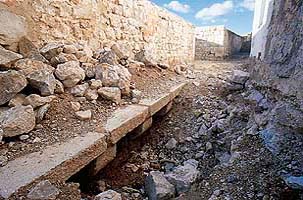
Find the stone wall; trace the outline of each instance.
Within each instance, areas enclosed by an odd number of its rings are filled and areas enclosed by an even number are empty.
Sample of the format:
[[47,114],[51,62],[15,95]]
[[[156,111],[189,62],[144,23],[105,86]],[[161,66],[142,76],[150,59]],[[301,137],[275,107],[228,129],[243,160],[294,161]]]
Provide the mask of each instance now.
[[183,19],[161,8],[146,0],[64,0],[60,1],[52,0],[40,0],[34,1],[26,0],[22,1],[14,0],[7,0],[0,4],[0,8],[8,9],[19,15],[25,16],[28,26],[28,36],[36,45],[40,46],[44,43],[52,41],[59,41],[75,43],[83,43],[89,45],[93,50],[106,46],[111,46],[115,41],[125,47],[125,49],[133,55],[143,49],[157,61],[167,62],[172,63],[181,61],[189,61],[193,60],[194,55],[194,27]]
[[195,60],[219,60],[230,57],[232,55],[239,52],[242,46],[242,42],[243,38],[240,36],[227,29],[223,26],[211,26],[207,27],[202,27],[196,28],[196,32],[195,53]]

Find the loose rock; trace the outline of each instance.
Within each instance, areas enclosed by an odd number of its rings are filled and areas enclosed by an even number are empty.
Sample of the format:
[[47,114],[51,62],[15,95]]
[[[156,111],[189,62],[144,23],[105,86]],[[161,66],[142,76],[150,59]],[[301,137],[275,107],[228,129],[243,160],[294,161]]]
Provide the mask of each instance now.
[[176,148],[178,142],[173,138],[172,138],[166,143],[165,147],[170,150],[171,150],[175,148]]
[[14,98],[10,100],[8,106],[10,107],[14,107],[19,105],[23,105],[26,97],[24,94],[18,93],[20,94],[17,94]]
[[27,86],[27,81],[24,75],[19,72],[11,70],[11,71],[4,72],[0,72],[0,83],[1,87],[0,88],[0,105],[2,105],[8,102],[9,101],[18,93]]
[[88,83],[84,83],[84,84],[73,86],[75,87],[69,88],[69,92],[73,95],[77,97],[83,97],[89,87],[89,84]]
[[87,120],[91,119],[92,115],[92,114],[91,110],[88,110],[84,111],[79,111],[75,113],[77,117],[81,120]]
[[175,189],[173,185],[167,181],[163,174],[161,172],[157,171],[153,171],[149,173],[150,174],[146,177],[145,184],[145,189],[149,199],[152,200],[164,200],[174,198],[175,193]]
[[55,75],[62,81],[63,81],[64,86],[69,88],[73,87],[82,80],[84,80],[85,76],[85,71],[80,67],[79,62],[75,61],[70,61],[63,64],[58,65],[56,71],[55,70]]
[[248,80],[250,75],[249,74],[249,73],[239,70],[234,70],[231,78],[231,82],[244,85],[247,80]]
[[10,51],[5,49],[0,46],[0,66],[3,66],[7,68],[11,68],[10,67],[11,64],[19,59],[23,58],[23,56],[14,52]]
[[54,96],[42,97],[38,95],[34,94],[32,94],[25,98],[24,103],[24,105],[31,105],[34,109],[40,106],[42,106],[48,103],[51,103],[56,97]]
[[98,90],[98,94],[102,97],[108,100],[112,101],[116,103],[119,103],[121,100],[121,92],[119,88],[115,87],[103,87]]
[[39,123],[43,120],[51,105],[50,104],[46,104],[38,108],[38,110],[36,112],[36,122]]
[[64,44],[55,42],[53,43],[49,43],[40,49],[40,53],[44,56],[49,60],[50,60],[54,57],[55,57],[60,54],[63,50],[63,45]]
[[39,183],[33,188],[31,190],[27,196],[30,199],[35,199],[39,200],[44,199],[55,199],[56,197],[60,192],[60,190],[59,190],[54,186],[47,180],[43,181],[42,181]]
[[71,108],[75,111],[79,111],[81,107],[81,104],[78,102],[70,102],[71,106]]
[[107,190],[109,191],[106,191],[97,195],[94,199],[95,200],[122,200],[122,198],[121,194],[118,193],[112,190]]
[[5,137],[12,137],[26,133],[28,133],[35,128],[35,114],[33,108],[30,106],[16,106],[4,112],[0,113],[0,126],[3,131],[4,138]]
[[85,94],[86,99],[90,101],[95,100],[97,100],[99,95],[98,94],[97,90],[88,89]]
[[60,81],[56,79],[56,82],[55,93],[60,94],[64,93],[64,86]]

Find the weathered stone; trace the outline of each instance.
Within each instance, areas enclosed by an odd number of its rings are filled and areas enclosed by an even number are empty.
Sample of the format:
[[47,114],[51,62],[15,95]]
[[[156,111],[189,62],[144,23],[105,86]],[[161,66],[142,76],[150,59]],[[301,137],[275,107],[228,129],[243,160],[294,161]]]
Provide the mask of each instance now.
[[131,91],[131,97],[134,98],[136,98],[139,102],[141,100],[142,96],[142,92],[139,90],[134,89],[134,90]]
[[38,108],[38,110],[36,112],[36,122],[39,123],[43,120],[51,105],[50,104],[46,104]]
[[114,102],[119,103],[121,100],[121,92],[119,88],[115,87],[103,87],[98,90],[98,94],[102,97],[108,100],[110,100]]
[[249,79],[250,75],[249,73],[239,70],[234,70],[231,78],[231,82],[244,85],[247,80]]
[[72,45],[64,45],[64,47],[63,52],[67,54],[75,54],[78,50],[78,48],[76,46]]
[[173,185],[169,183],[161,172],[156,171],[152,171],[146,178],[145,183],[145,189],[149,199],[152,200],[163,200],[170,199],[174,198],[175,194],[175,189]]
[[10,65],[19,59],[23,58],[23,56],[14,52],[10,51],[0,47],[0,66],[3,66],[7,68],[10,68]]
[[98,89],[102,87],[102,81],[101,80],[97,80],[93,79],[89,81],[90,87],[92,89]]
[[191,184],[197,179],[199,172],[197,169],[198,165],[198,161],[191,159],[192,160],[188,160],[183,163],[183,166],[179,166],[177,167],[172,171],[167,174],[165,174],[166,179],[172,184],[175,185],[176,189],[178,194],[186,192],[190,189]]
[[95,196],[94,200],[122,200],[122,198],[121,194],[118,193],[112,190],[107,190],[109,191],[106,191],[97,195],[98,196]]
[[104,86],[111,87],[118,87],[120,88],[123,95],[129,95],[130,91],[130,85],[131,75],[128,70],[124,67],[120,65],[116,65],[112,66],[107,64],[101,64],[96,67],[96,79],[97,79],[101,80]]
[[39,54],[39,51],[37,47],[26,37],[22,37],[19,42],[18,48],[19,46],[19,51],[23,56],[27,57],[35,54]]
[[145,67],[145,64],[141,62],[132,60],[129,60],[128,67],[131,68],[136,68],[134,69],[139,68]]
[[88,89],[85,94],[86,99],[90,101],[95,100],[97,100],[99,95],[98,94],[97,90]]
[[129,57],[128,53],[125,48],[124,50],[123,47],[120,46],[122,45],[114,44],[111,48],[111,49],[116,55],[119,59],[128,59]]
[[24,94],[19,94],[21,93],[17,94],[14,98],[10,100],[8,106],[10,107],[14,107],[19,105],[23,105],[26,97]]
[[0,44],[5,45],[11,45],[15,43],[18,43],[19,39],[27,34],[27,27],[26,23],[25,18],[22,17],[14,14],[5,9],[0,9]]
[[143,63],[147,66],[150,67],[156,67],[157,65],[153,58],[150,54],[146,53],[148,52],[144,50],[141,50],[140,52],[135,55],[135,60]]
[[81,120],[87,120],[91,119],[92,115],[92,114],[91,110],[88,110],[84,111],[79,111],[75,113],[77,117]]
[[51,58],[50,63],[51,65],[55,67],[56,66],[59,64],[61,64],[71,61],[78,61],[77,57],[75,55],[71,54],[60,53],[58,56]]
[[78,102],[70,102],[71,106],[71,108],[75,111],[79,111],[81,107],[81,104]]
[[110,51],[112,50],[108,51],[104,50],[102,53],[101,51],[99,57],[98,55],[98,60],[101,64],[104,63],[111,65],[118,65],[118,58],[114,52],[115,51]]
[[84,84],[73,86],[75,87],[69,88],[69,90],[68,91],[73,95],[77,97],[81,97],[85,95],[85,93],[89,87],[89,84],[88,83],[84,83]]
[[34,109],[40,106],[42,106],[48,103],[50,103],[57,97],[53,96],[42,97],[36,94],[32,94],[28,96],[27,96],[24,101],[24,105],[31,105]]
[[54,94],[55,86],[56,88],[56,83],[55,78],[53,74],[54,68],[40,61],[28,59],[24,59],[17,62],[15,67],[26,76],[31,86],[37,89],[41,92],[41,95],[45,96]]
[[75,61],[69,61],[69,62],[62,64],[58,65],[56,71],[55,70],[55,75],[62,81],[65,87],[69,87],[69,88],[74,86],[82,80],[84,80],[85,76],[85,72],[80,66],[79,62]]
[[178,142],[173,138],[172,138],[166,143],[165,147],[170,150],[171,150],[175,148],[176,148]]
[[55,82],[56,81],[55,93],[57,94],[61,94],[64,93],[64,87],[63,83],[62,83],[58,80],[56,78]]
[[60,192],[60,190],[59,190],[54,186],[47,180],[46,180],[38,183],[35,187],[31,189],[27,196],[30,199],[34,199],[38,200],[45,199],[55,199],[56,197]]
[[5,137],[12,137],[26,133],[28,133],[35,128],[35,114],[32,107],[30,106],[16,106],[0,114],[0,127],[3,131],[4,138]]
[[21,141],[26,140],[31,136],[25,134],[24,135],[20,135],[19,138]]
[[0,72],[0,86],[1,84],[0,91],[0,105],[2,105],[8,102],[9,101],[18,93],[27,86],[27,81],[25,77],[22,73],[15,71],[9,71],[7,72]]
[[88,63],[82,63],[81,67],[85,70],[85,73],[88,78],[94,78],[96,74],[96,68],[94,64]]
[[63,50],[63,46],[64,46],[63,44],[58,42],[53,42],[55,43],[49,43],[40,49],[40,53],[49,60],[50,60],[54,57],[55,57],[60,54]]

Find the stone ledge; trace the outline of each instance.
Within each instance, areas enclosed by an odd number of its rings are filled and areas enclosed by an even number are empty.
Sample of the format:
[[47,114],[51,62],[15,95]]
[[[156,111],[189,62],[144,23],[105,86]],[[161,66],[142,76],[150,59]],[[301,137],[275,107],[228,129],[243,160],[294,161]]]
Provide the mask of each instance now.
[[55,176],[59,180],[65,181],[72,175],[76,173],[88,163],[97,157],[99,153],[103,153],[107,147],[105,136],[104,134],[95,132],[74,138],[67,142],[47,147],[43,152],[35,152],[21,157],[9,162],[6,166],[0,168],[0,180],[6,180],[4,181],[0,181],[0,195],[5,198],[7,198],[12,194],[22,187],[28,185],[36,179],[42,176],[47,175]]

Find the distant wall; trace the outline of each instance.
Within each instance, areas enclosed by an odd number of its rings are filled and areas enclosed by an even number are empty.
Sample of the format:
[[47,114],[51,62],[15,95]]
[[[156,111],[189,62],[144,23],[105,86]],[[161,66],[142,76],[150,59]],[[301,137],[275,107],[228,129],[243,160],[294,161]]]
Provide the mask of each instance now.
[[40,46],[45,42],[54,41],[74,42],[86,43],[93,49],[97,49],[104,46],[109,46],[115,42],[125,45],[128,52],[135,53],[145,49],[156,61],[165,61],[172,63],[182,61],[192,61],[194,57],[194,27],[183,19],[155,5],[147,0],[60,0],[38,0],[34,1],[28,0],[21,1],[15,0],[9,0],[7,4],[0,3],[0,7],[10,10],[19,15],[24,16],[27,20],[29,27],[29,32],[28,36],[32,41]]
[[234,54],[239,52],[242,46],[243,38],[240,36],[227,29],[223,26],[211,26],[207,27],[200,27],[196,28],[195,57],[196,60],[219,60],[227,58]]
[[252,41],[251,56],[262,60],[264,57],[265,51],[265,47],[267,39],[266,40],[269,31],[269,27],[273,11],[273,8],[274,0],[257,0],[255,4],[255,9],[253,27],[252,37]]

